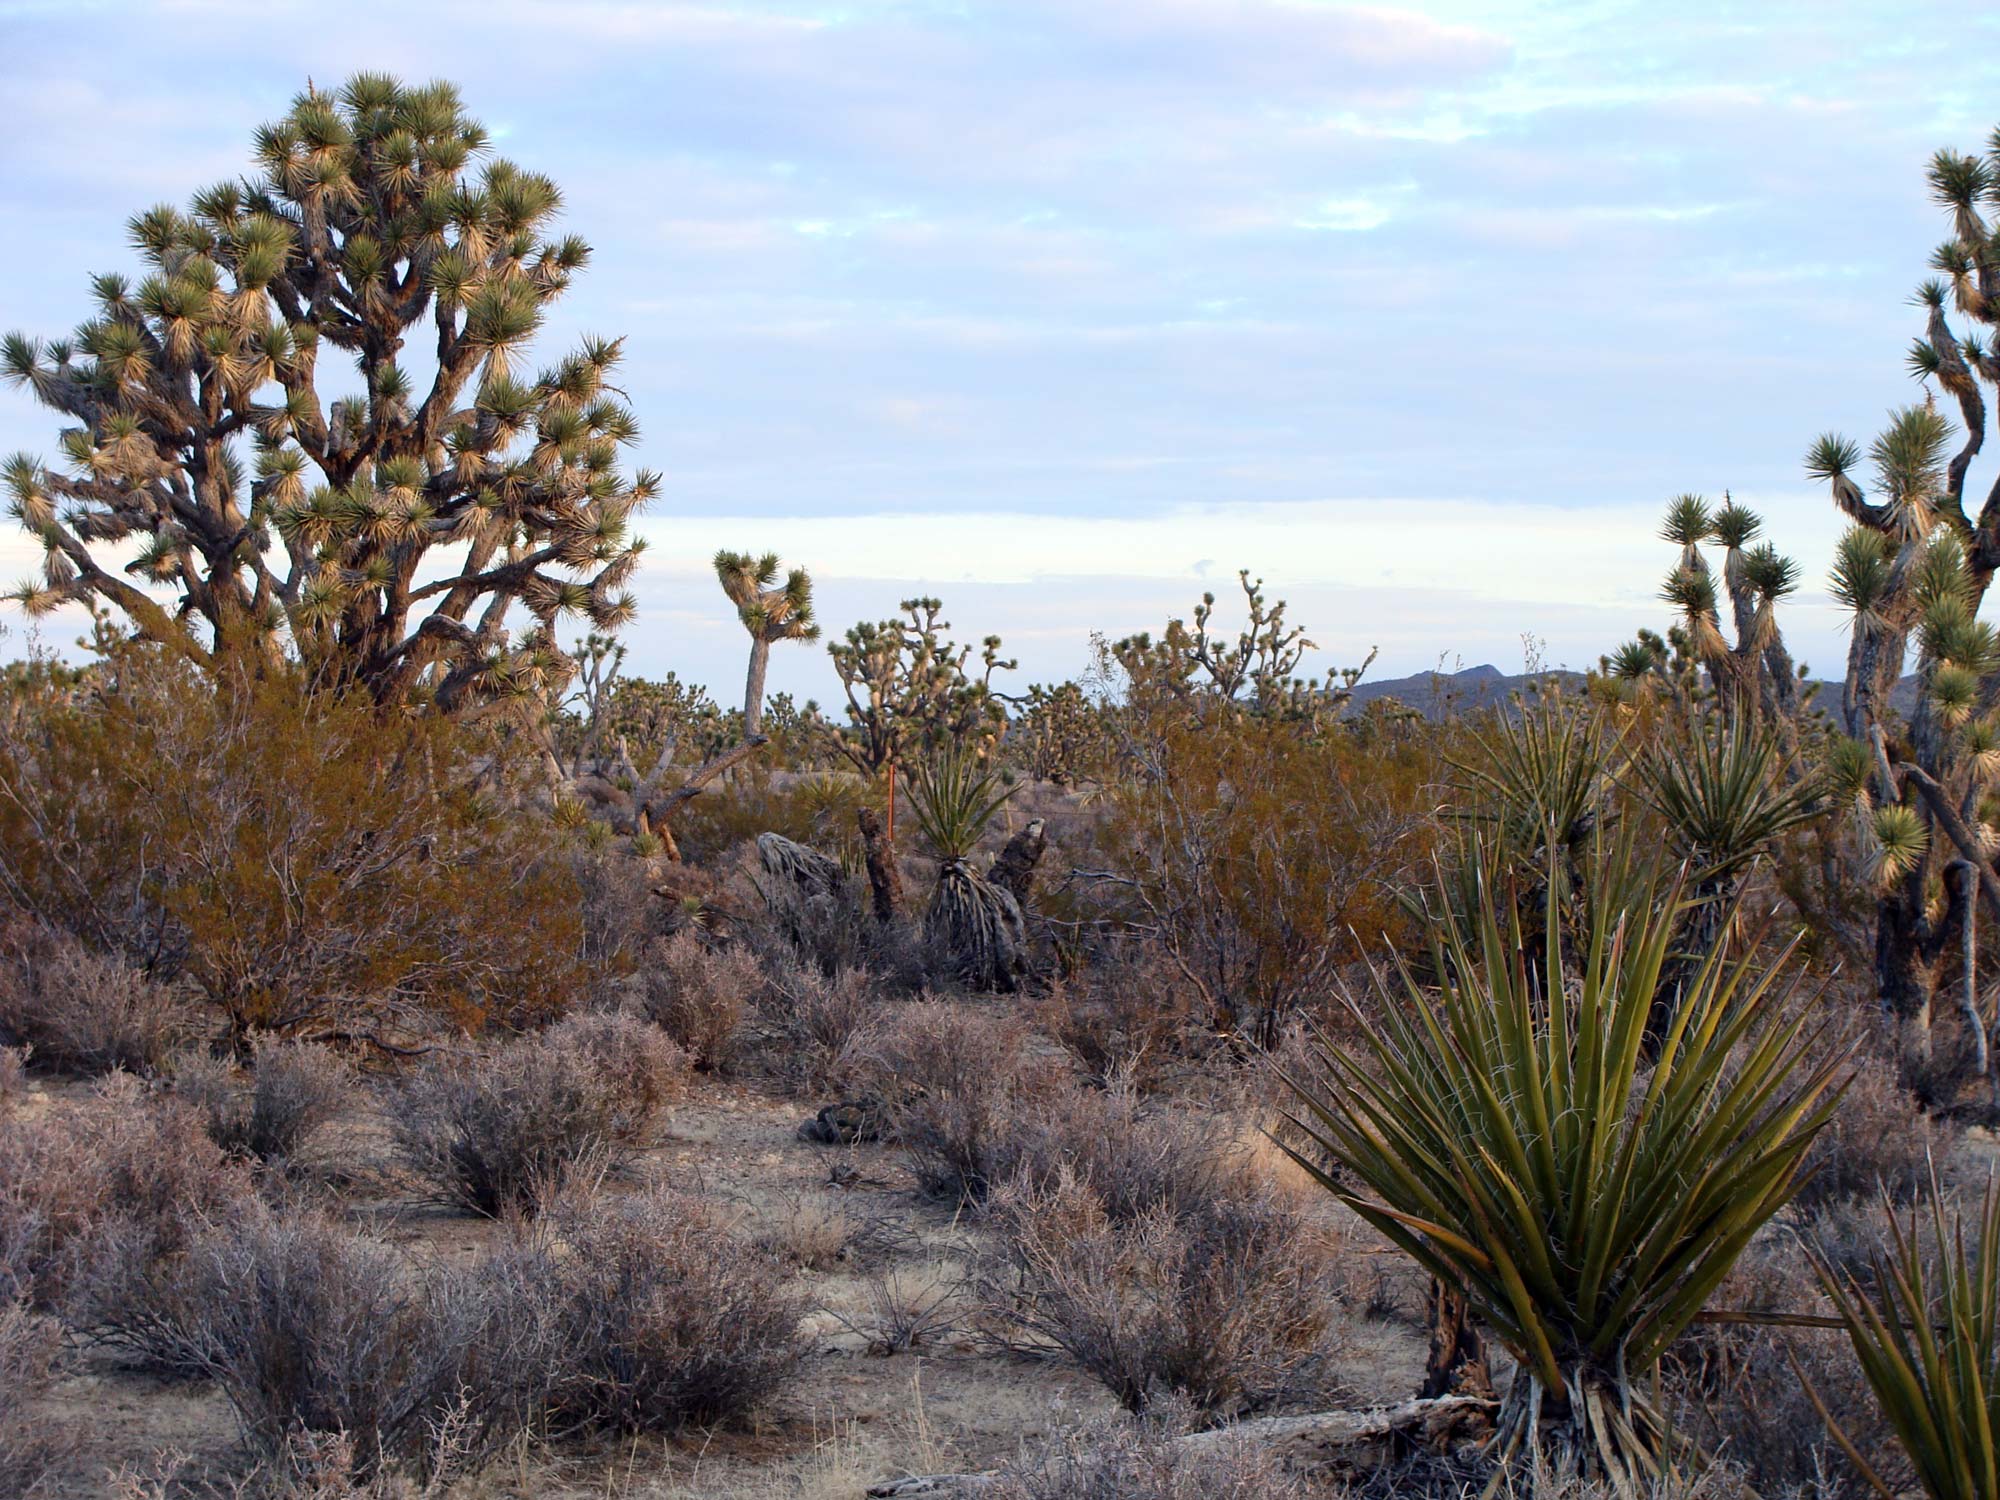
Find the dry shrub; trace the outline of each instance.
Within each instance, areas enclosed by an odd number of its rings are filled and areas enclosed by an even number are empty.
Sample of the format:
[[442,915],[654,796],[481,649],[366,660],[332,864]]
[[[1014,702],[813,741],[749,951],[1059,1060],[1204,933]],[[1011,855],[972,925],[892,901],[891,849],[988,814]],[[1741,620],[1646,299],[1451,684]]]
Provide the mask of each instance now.
[[640,1001],[644,1014],[687,1052],[696,1068],[711,1072],[725,1071],[739,1052],[748,1008],[764,988],[764,975],[753,953],[741,946],[710,947],[697,932],[686,932],[653,945],[641,970]]
[[1177,1424],[1148,1419],[1107,1423],[1066,1431],[1023,1452],[1003,1468],[996,1484],[985,1492],[996,1500],[1301,1500],[1326,1491],[1312,1488],[1251,1440],[1228,1435],[1197,1450],[1175,1442]]
[[1117,1141],[1095,1151],[1077,1137],[1077,1165],[1061,1164],[1052,1175],[1025,1166],[990,1204],[1001,1248],[983,1276],[983,1302],[1003,1337],[1016,1345],[1061,1351],[1137,1414],[1161,1395],[1178,1395],[1215,1421],[1329,1393],[1328,1363],[1338,1332],[1339,1298],[1326,1247],[1292,1201],[1225,1165],[1192,1129],[1170,1124],[1139,1132],[1152,1138],[1143,1146]]
[[759,1010],[771,1043],[774,1067],[794,1090],[816,1092],[845,1088],[862,1070],[879,1019],[880,999],[866,970],[842,969],[829,976],[788,957],[767,965],[768,983]]
[[[149,1099],[130,1077],[116,1076],[99,1085],[88,1099],[34,1116],[12,1118],[0,1135],[0,1295],[25,1294],[41,1307],[60,1307],[92,1266],[96,1245],[111,1232],[145,1243],[153,1258],[171,1253],[185,1240],[190,1219],[242,1197],[249,1189],[240,1171],[232,1169],[191,1110],[173,1102]],[[72,1313],[87,1327],[102,1310],[88,1303]]]
[[26,1064],[30,1049],[25,1046],[0,1046],[0,1103],[17,1098],[26,1092]]
[[683,1092],[691,1065],[690,1054],[658,1028],[634,1015],[615,1013],[580,1013],[564,1019],[546,1033],[547,1042],[554,1047],[573,1050],[595,1069],[598,1083],[611,1095],[614,1109],[613,1133],[621,1143],[643,1142],[666,1105]]
[[303,1438],[339,1438],[354,1474],[365,1477],[399,1461],[420,1466],[437,1455],[436,1435],[449,1429],[454,1457],[467,1462],[528,1424],[537,1406],[547,1350],[531,1343],[536,1331],[493,1295],[479,1269],[417,1276],[391,1246],[351,1233],[325,1215],[308,1211],[286,1216],[252,1207],[204,1230],[175,1267],[165,1336],[178,1342],[176,1364],[213,1379],[229,1402],[249,1447],[268,1460],[291,1457]]
[[166,988],[119,959],[96,953],[74,938],[18,928],[0,939],[0,1036],[30,1048],[41,1065],[91,1076],[121,1070],[146,1076],[158,1070],[175,1048],[184,1044],[197,1028],[190,1008]]
[[173,1069],[173,1093],[196,1107],[211,1138],[230,1154],[268,1163],[298,1160],[316,1133],[338,1113],[355,1081],[351,1068],[335,1050],[321,1044],[263,1039],[256,1045],[252,1070],[246,1079],[230,1062],[207,1054],[187,1054],[176,1060]]
[[[1794,1358],[1845,1429],[1880,1471],[1894,1470],[1893,1444],[1844,1334],[1836,1330],[1779,1328],[1732,1324],[1697,1324],[1670,1352],[1666,1370],[1690,1435],[1742,1470],[1764,1496],[1814,1496],[1826,1500],[1856,1500],[1871,1493],[1832,1440],[1792,1365]],[[1798,1243],[1789,1233],[1771,1233],[1752,1246],[1710,1298],[1711,1308],[1827,1315],[1831,1311]]]
[[1189,985],[1165,954],[1149,946],[1120,945],[1072,978],[1053,980],[1031,1008],[1036,1024],[1074,1057],[1088,1078],[1104,1086],[1118,1081],[1148,1090],[1161,1086],[1166,1071],[1202,1020]]
[[730,1421],[773,1394],[791,1378],[807,1348],[799,1329],[805,1302],[787,1289],[777,1260],[731,1237],[702,1200],[671,1189],[656,1188],[618,1201],[569,1196],[551,1206],[544,1236],[502,1257],[485,1272],[519,1326],[535,1325],[537,1345],[551,1351],[546,1388],[538,1397],[553,1432],[656,1431]]
[[451,1201],[476,1213],[495,1217],[510,1211],[532,1212],[583,1164],[608,1164],[615,1146],[643,1135],[671,1087],[680,1065],[679,1052],[652,1046],[641,1023],[605,1019],[517,1039],[485,1054],[468,1053],[429,1060],[404,1077],[395,1091],[391,1124],[393,1139],[409,1166]]
[[60,1341],[60,1328],[56,1320],[33,1310],[22,1297],[0,1300],[0,1494],[21,1498],[32,1494],[50,1471],[59,1450],[58,1432],[32,1409],[48,1386]]
[[929,1000],[908,1006],[882,1039],[878,1063],[901,1095],[890,1102],[893,1130],[923,1191],[932,1196],[978,1204],[1013,1163],[1020,1120],[1027,1106],[1054,1092],[1057,1080],[1053,1070],[1028,1056],[1029,1033],[1020,1020]]
[[1957,1128],[1925,1112],[1917,1098],[1898,1082],[1894,1065],[1880,1058],[1863,1055],[1831,1121],[1816,1139],[1801,1170],[1802,1185],[1794,1202],[1802,1211],[1817,1214],[1836,1204],[1885,1191],[1898,1203],[1909,1202],[1928,1185],[1931,1160],[1941,1164],[1957,1141]]

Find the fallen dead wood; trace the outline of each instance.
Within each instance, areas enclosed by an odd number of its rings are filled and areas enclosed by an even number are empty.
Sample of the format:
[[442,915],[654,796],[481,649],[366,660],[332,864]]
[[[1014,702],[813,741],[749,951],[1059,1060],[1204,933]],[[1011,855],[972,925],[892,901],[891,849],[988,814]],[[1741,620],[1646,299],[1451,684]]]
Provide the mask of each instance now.
[[[1256,1419],[1227,1428],[1191,1434],[1176,1440],[1182,1447],[1199,1453],[1228,1441],[1250,1441],[1271,1447],[1283,1462],[1293,1466],[1359,1476],[1394,1458],[1400,1445],[1446,1448],[1495,1411],[1495,1403],[1463,1395],[1413,1399],[1391,1407]],[[1001,1475],[990,1473],[924,1475],[879,1482],[865,1492],[876,1500],[953,1500],[980,1495],[998,1485]]]

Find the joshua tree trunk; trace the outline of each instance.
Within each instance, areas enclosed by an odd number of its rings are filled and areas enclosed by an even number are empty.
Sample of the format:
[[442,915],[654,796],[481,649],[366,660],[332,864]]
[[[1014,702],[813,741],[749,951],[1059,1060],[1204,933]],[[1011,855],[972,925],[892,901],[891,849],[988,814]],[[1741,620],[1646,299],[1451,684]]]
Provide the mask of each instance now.
[[863,843],[865,864],[871,889],[874,914],[879,923],[888,923],[893,917],[902,899],[902,880],[893,844],[884,828],[882,818],[873,808],[863,807],[857,812],[857,822]]
[[747,673],[744,712],[745,738],[757,735],[760,731],[762,708],[770,647],[770,642],[753,635]]

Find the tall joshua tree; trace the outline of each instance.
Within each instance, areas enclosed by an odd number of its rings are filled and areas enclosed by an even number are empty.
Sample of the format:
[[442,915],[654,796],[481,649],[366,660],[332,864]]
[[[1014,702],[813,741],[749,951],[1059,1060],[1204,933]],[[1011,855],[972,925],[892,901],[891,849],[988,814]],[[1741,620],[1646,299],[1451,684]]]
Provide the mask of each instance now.
[[[2000,773],[2000,637],[1978,615],[2000,559],[2000,480],[1972,513],[1965,496],[1969,472],[1987,437],[1987,386],[2000,386],[2000,243],[1985,215],[2000,207],[2000,130],[1983,156],[1940,151],[1928,168],[1934,199],[1947,213],[1952,237],[1937,249],[1915,300],[1925,311],[1925,331],[1912,345],[1907,365],[1926,386],[1925,401],[1896,411],[1867,451],[1873,498],[1856,478],[1864,458],[1860,445],[1831,432],[1814,442],[1805,463],[1852,522],[1836,553],[1833,595],[1853,614],[1842,702],[1843,725],[1854,742],[1839,759],[1877,882],[1875,981],[1884,1007],[1900,1022],[1906,1066],[1921,1074],[1930,1062],[1933,995],[1954,961],[1961,966],[1966,1001],[1972,1000],[1970,942],[1977,901],[2000,918],[1989,795]],[[1909,664],[1913,646],[1917,696],[1906,723],[1891,711],[1890,694]],[[1959,425],[1937,408],[1938,389],[1958,408]],[[1968,1004],[1968,1023],[1983,1038],[1977,1007]]]
[[760,733],[767,666],[771,645],[784,641],[816,641],[822,632],[813,615],[812,583],[805,568],[793,568],[779,584],[780,559],[770,552],[759,557],[723,550],[716,553],[713,563],[720,586],[734,605],[751,641],[744,705],[744,732],[747,739]]
[[[144,276],[94,278],[95,311],[70,340],[6,337],[0,368],[64,419],[62,471],[19,454],[4,469],[14,513],[46,548],[43,576],[16,591],[30,611],[95,597],[122,609],[138,632],[203,661],[268,658],[290,647],[324,675],[361,684],[385,701],[427,686],[446,709],[545,687],[570,670],[553,630],[565,613],[613,630],[633,611],[623,584],[641,551],[628,519],[655,491],[652,474],[621,475],[618,453],[638,427],[611,383],[621,344],[596,337],[536,374],[523,364],[529,343],[590,252],[581,238],[551,236],[561,196],[553,180],[487,154],[487,135],[445,82],[417,87],[363,73],[332,95],[307,87],[285,116],[255,132],[253,176],[197,192],[186,211],[162,204],[130,221]],[[138,555],[120,571],[101,545],[132,540]],[[507,616],[518,601],[533,623],[512,641]]]
[[[1661,534],[1681,552],[1662,589],[1663,596],[1682,615],[1675,638],[1706,675],[1720,710],[1729,721],[1773,722],[1790,742],[1799,707],[1799,678],[1776,618],[1777,601],[1797,590],[1798,565],[1769,542],[1751,545],[1762,528],[1761,517],[1727,497],[1718,509],[1698,495],[1684,494],[1670,502]],[[1706,542],[1723,548],[1722,569],[1718,579],[1701,547]],[[1626,650],[1616,660],[1616,670],[1639,666],[1645,653]],[[1721,607],[1726,596],[1733,640],[1723,632]]]

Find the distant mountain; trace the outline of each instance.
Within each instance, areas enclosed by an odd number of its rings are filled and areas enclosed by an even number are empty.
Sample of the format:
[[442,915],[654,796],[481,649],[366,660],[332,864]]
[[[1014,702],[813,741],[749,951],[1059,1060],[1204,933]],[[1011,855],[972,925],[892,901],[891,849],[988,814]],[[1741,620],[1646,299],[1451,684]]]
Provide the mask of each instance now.
[[1584,679],[1581,673],[1566,671],[1508,675],[1489,663],[1453,672],[1431,671],[1393,679],[1365,679],[1352,690],[1352,701],[1356,708],[1389,697],[1432,718],[1454,712],[1470,712],[1507,703],[1511,694],[1535,681],[1559,678],[1566,686],[1580,687]]

